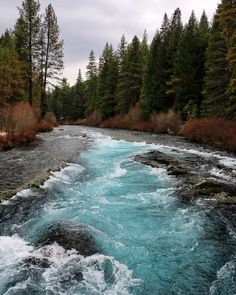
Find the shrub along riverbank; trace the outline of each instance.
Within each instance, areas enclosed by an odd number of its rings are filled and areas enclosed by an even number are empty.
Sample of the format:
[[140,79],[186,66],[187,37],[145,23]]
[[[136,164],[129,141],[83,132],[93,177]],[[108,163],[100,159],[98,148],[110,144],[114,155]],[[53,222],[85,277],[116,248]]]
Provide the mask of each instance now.
[[87,119],[75,121],[63,121],[60,123],[65,124],[89,126],[104,128],[121,129],[151,132],[165,134],[181,135],[193,142],[210,145],[220,149],[232,152],[236,152],[236,120],[228,120],[221,118],[214,117],[191,120],[185,123],[181,121],[180,116],[172,111],[165,113],[153,114],[149,120],[143,120],[141,113],[138,107],[134,107],[127,115],[117,115],[114,117],[103,121],[99,113],[95,112]]
[[43,119],[38,119],[29,103],[21,101],[17,103],[4,105],[0,110],[0,151],[5,151],[15,147],[18,147],[23,145],[28,144],[35,140],[37,133],[53,131],[53,127],[57,126],[57,121],[55,117],[52,113],[46,113]]

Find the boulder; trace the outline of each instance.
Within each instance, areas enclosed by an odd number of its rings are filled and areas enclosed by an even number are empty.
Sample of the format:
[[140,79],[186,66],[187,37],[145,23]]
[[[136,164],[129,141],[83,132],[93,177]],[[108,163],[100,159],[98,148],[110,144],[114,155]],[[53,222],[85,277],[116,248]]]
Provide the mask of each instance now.
[[39,239],[36,243],[36,246],[41,247],[55,243],[55,242],[67,250],[73,249],[77,250],[79,254],[85,256],[85,257],[90,256],[96,253],[98,253],[98,249],[93,235],[91,229],[84,225],[71,222],[59,222],[50,225],[45,228],[42,233]]

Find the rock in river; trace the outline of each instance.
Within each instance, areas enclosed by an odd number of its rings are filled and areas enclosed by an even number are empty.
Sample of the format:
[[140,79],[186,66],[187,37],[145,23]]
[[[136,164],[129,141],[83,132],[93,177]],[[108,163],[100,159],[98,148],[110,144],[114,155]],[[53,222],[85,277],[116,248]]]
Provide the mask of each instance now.
[[88,227],[84,225],[71,222],[59,222],[50,225],[44,229],[42,234],[40,238],[37,242],[36,245],[40,247],[53,244],[55,242],[67,250],[72,249],[77,250],[79,254],[85,256],[85,257],[90,256],[96,253],[98,253],[98,249],[93,235],[91,231]]

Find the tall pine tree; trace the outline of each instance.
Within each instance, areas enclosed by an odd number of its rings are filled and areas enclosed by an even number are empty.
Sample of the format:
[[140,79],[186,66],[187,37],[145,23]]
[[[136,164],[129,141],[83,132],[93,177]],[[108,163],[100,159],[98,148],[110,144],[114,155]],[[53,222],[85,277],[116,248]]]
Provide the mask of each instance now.
[[42,46],[41,47],[41,68],[42,72],[41,74],[42,78],[41,93],[41,111],[42,117],[46,113],[47,109],[46,93],[46,89],[49,79],[57,79],[63,68],[63,41],[59,41],[59,36],[60,30],[57,22],[57,18],[53,8],[51,4],[49,4],[45,12],[44,21],[42,25],[43,27],[41,32],[46,35],[41,37]]
[[87,78],[85,85],[86,101],[86,108],[85,113],[87,118],[93,111],[94,111],[98,108],[98,104],[97,87],[98,80],[97,73],[97,65],[95,55],[93,49],[90,53],[89,58],[89,62],[87,66],[86,78]]
[[15,46],[15,40],[13,35],[7,30],[0,38],[0,105],[12,102],[23,99],[25,95],[24,90],[24,86],[22,66],[21,62],[19,61]]
[[142,55],[141,44],[137,36],[135,36],[132,41],[128,48],[127,53],[124,58],[122,65],[121,72],[119,76],[116,94],[118,105],[118,111],[125,114],[139,101],[141,92],[143,71],[143,64]]
[[34,79],[35,75],[34,74],[37,70],[38,66],[40,62],[40,17],[39,13],[40,9],[40,5],[38,0],[24,0],[20,9],[18,7],[20,16],[17,22],[15,27],[16,45],[18,52],[20,60],[24,63],[26,72],[25,78],[28,82],[27,89],[29,101],[32,106],[33,101]]
[[108,118],[114,115],[116,110],[116,105],[115,94],[118,76],[118,59],[111,45],[109,47],[108,42],[105,47],[99,63],[99,74],[98,87],[99,105],[99,109],[101,112],[104,119]]

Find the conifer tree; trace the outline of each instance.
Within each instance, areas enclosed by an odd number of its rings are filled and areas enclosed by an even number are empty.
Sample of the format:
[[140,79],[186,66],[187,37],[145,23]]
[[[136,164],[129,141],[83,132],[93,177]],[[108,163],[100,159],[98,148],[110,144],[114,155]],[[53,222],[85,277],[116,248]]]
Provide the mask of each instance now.
[[170,32],[168,48],[168,56],[167,60],[168,66],[167,72],[168,70],[166,85],[166,89],[165,93],[167,97],[167,101],[168,101],[167,107],[170,108],[173,106],[175,97],[176,89],[177,84],[178,86],[179,79],[175,74],[175,63],[177,56],[177,52],[180,38],[183,31],[183,26],[181,16],[181,12],[179,8],[177,8],[174,12],[171,19],[170,28]]
[[0,104],[12,102],[23,99],[25,94],[24,91],[24,83],[22,75],[23,75],[22,69],[22,65],[19,60],[16,51],[14,38],[10,32],[6,31],[0,38]]
[[143,36],[143,38],[141,44],[142,55],[143,65],[143,69],[144,71],[147,64],[147,62],[149,51],[148,40],[148,36],[146,31],[145,29]]
[[128,48],[127,53],[125,56],[122,67],[118,82],[116,97],[117,97],[118,107],[119,112],[126,113],[139,101],[141,92],[143,71],[142,53],[141,48],[141,44],[137,36],[135,36],[132,41]]
[[226,111],[226,117],[236,119],[236,2],[233,0],[222,0],[222,2],[219,6],[218,12],[219,14],[219,21],[221,28],[221,32],[225,40],[227,48],[227,52],[226,57],[228,63],[228,67],[229,83],[227,89],[228,103],[228,107]]
[[86,78],[87,78],[85,85],[86,101],[86,110],[85,112],[87,118],[92,112],[96,110],[98,106],[97,93],[97,84],[98,80],[97,75],[97,65],[95,55],[93,49],[90,53],[89,58],[89,62],[87,66]]
[[79,68],[78,78],[77,76],[76,84],[72,87],[71,92],[72,101],[70,113],[70,119],[74,120],[81,119],[85,117],[85,91],[84,84],[82,78],[81,70]]
[[111,117],[115,114],[116,106],[115,95],[116,87],[118,76],[118,59],[113,50],[112,45],[108,46],[108,42],[105,47],[99,63],[99,73],[98,88],[99,104],[99,108],[104,119]]
[[203,68],[205,51],[203,53],[199,46],[199,32],[198,23],[195,16],[194,12],[192,12],[189,21],[184,30],[181,36],[178,49],[177,56],[175,64],[175,73],[179,79],[179,83],[176,91],[175,104],[175,110],[179,111],[184,119],[195,117],[199,116],[199,105],[201,102],[201,95],[203,80],[203,76],[202,72]]
[[160,93],[160,83],[159,76],[161,56],[161,37],[159,32],[157,32],[152,41],[148,58],[146,70],[144,74],[143,85],[140,105],[144,118],[148,118],[151,113],[158,109],[158,101]]
[[125,38],[124,33],[121,38],[121,40],[119,44],[118,45],[117,54],[119,63],[119,67],[120,69],[121,65],[125,58],[125,56],[127,52],[127,42]]
[[21,8],[18,8],[20,16],[16,23],[15,30],[16,42],[16,46],[20,60],[24,63],[25,69],[26,70],[25,79],[28,81],[27,90],[30,104],[32,105],[33,101],[33,91],[34,73],[38,66],[40,58],[40,41],[39,37],[40,33],[40,17],[39,13],[40,9],[40,5],[38,0],[24,0]]
[[206,74],[204,79],[205,83],[204,85],[203,92],[204,97],[201,108],[201,116],[225,116],[225,108],[228,104],[227,89],[228,83],[227,62],[226,58],[227,50],[227,46],[225,40],[222,35],[219,20],[217,13],[214,18],[213,26],[212,26],[209,39],[209,44],[206,55],[206,62],[205,66],[206,70]]
[[[49,4],[45,12],[44,21],[42,25],[41,36],[41,65],[42,75],[41,73],[42,78],[41,93],[41,112],[42,116],[47,112],[46,90],[48,80],[57,79],[63,68],[63,41],[59,41],[59,36],[60,30],[57,22],[57,18],[53,8],[51,4]],[[45,36],[42,35],[45,34]]]

